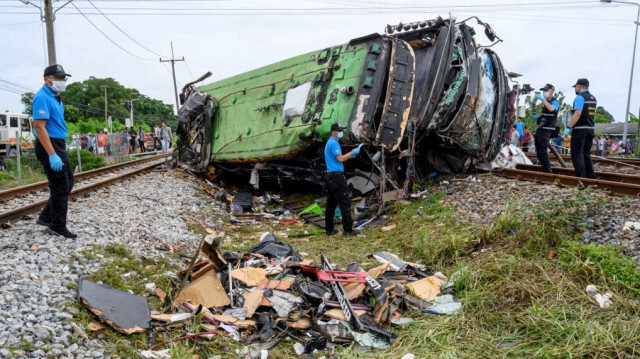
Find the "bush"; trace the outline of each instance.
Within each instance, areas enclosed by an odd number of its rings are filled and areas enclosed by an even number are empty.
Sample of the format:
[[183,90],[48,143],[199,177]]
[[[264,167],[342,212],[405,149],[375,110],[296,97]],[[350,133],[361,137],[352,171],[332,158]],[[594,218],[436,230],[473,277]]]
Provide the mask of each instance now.
[[[103,158],[94,154],[93,152],[84,149],[80,151],[81,162],[82,166],[82,170],[85,171],[99,168],[107,166]],[[68,150],[68,154],[72,169],[78,165],[77,156],[77,149]]]

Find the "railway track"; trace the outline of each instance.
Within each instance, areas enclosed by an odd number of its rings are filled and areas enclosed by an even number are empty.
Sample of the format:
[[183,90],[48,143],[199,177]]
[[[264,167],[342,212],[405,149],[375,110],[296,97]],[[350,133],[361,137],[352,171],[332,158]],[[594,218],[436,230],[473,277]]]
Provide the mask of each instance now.
[[[596,171],[595,173],[596,179],[601,180],[633,184],[640,185],[640,176],[625,174],[609,172],[602,172]],[[571,168],[552,167],[552,172],[555,174],[570,176],[574,176],[575,171]],[[516,167],[518,169],[531,171],[542,172],[541,166],[533,165],[518,164]]]
[[[615,157],[611,158],[601,157],[592,155],[592,163],[598,163],[608,165],[614,165],[617,163],[631,165],[640,167],[640,159],[632,158],[619,158]],[[530,158],[536,158],[536,153],[529,152],[525,152],[525,155]],[[571,162],[571,155],[560,155],[567,162]],[[552,161],[556,158],[551,154],[549,154],[549,157]]]
[[566,169],[556,168],[557,173],[542,173],[538,166],[524,167],[519,164],[517,169],[509,168],[502,168],[495,170],[495,174],[505,177],[541,183],[560,185],[582,188],[591,187],[596,187],[610,192],[617,195],[636,197],[640,196],[640,177],[606,172],[596,172],[596,179],[582,178],[571,175],[563,174]]
[[[70,195],[70,199],[81,197],[88,193],[110,185],[116,182],[139,174],[154,168],[163,163],[170,154],[160,155],[110,166],[77,174],[74,177],[77,181]],[[0,202],[3,208],[0,208],[0,224],[21,219],[30,214],[36,213],[44,207],[48,200],[48,192],[44,191],[49,187],[46,181],[11,189],[0,192]]]

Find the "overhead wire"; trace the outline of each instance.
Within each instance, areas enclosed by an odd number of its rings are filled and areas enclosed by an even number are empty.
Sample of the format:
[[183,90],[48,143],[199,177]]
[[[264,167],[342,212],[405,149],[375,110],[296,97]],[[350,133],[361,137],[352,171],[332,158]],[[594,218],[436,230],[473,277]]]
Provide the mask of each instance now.
[[97,11],[115,27],[121,32],[128,38],[135,43],[144,49],[151,53],[160,57],[166,57],[150,49],[139,42],[122,29],[116,24],[106,15],[90,0],[87,0]]
[[113,40],[88,18],[72,1],[71,4],[82,16],[97,30],[106,38],[112,43],[125,52],[130,55],[136,58],[149,61],[155,59],[149,58],[144,58],[137,55],[127,50],[119,44]]

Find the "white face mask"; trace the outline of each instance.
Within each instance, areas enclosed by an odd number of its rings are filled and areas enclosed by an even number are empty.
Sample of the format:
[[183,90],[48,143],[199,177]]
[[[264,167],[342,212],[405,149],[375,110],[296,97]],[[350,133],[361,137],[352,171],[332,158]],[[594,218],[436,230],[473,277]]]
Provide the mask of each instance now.
[[543,92],[543,97],[546,99],[550,97],[550,96],[549,92],[545,92],[547,91]]
[[66,81],[52,81],[52,84],[51,88],[54,92],[59,93],[65,91],[66,87],[67,86]]
[[339,133],[338,131],[337,137],[339,138],[343,138],[343,133],[341,130]]

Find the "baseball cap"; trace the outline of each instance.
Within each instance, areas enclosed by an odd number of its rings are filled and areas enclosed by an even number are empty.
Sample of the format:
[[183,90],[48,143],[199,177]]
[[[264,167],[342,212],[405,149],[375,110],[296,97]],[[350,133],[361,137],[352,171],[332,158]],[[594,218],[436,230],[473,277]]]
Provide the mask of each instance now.
[[589,80],[585,78],[581,78],[577,80],[576,84],[571,87],[576,87],[574,86],[579,85],[589,87]]
[[338,124],[340,123],[335,123],[331,125],[331,131],[341,131],[345,129],[347,127],[342,127]]
[[70,74],[66,73],[61,65],[55,64],[56,65],[51,65],[45,68],[44,73],[44,77],[50,76],[63,77],[71,76]]
[[555,87],[551,84],[547,83],[543,88],[540,88],[541,91],[549,89],[555,90]]

